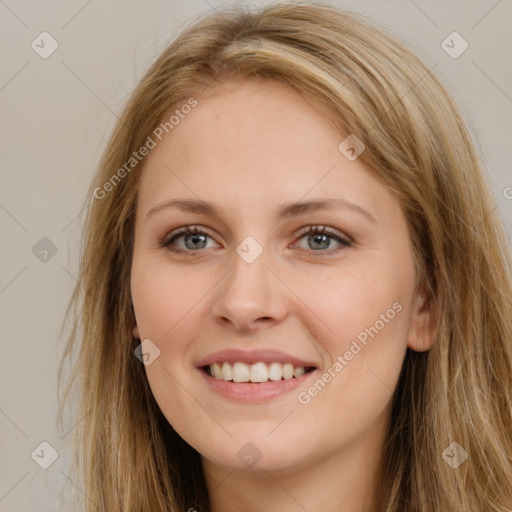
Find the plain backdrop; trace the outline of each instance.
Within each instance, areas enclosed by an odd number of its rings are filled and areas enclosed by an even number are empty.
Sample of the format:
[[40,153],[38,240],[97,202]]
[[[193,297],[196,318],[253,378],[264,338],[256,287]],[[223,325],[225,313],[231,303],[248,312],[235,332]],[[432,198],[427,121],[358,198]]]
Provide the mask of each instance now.
[[[59,510],[61,488],[79,485],[69,479],[69,454],[57,429],[57,365],[64,341],[57,338],[78,270],[81,222],[80,211],[89,184],[117,115],[149,64],[184,25],[198,15],[231,3],[212,0],[168,1],[147,0],[0,0],[0,50],[2,61],[0,76],[0,145],[2,184],[0,191],[1,252],[0,285],[1,339],[0,406],[0,512],[53,512]],[[364,0],[352,1],[338,0],[332,4],[362,12],[402,38],[447,84],[468,122],[486,166],[496,203],[496,214],[501,216],[510,237],[512,230],[511,114],[512,110],[511,0]],[[459,32],[453,45],[470,45],[458,58],[452,58],[441,44],[453,31]],[[45,470],[36,461],[49,462],[52,450],[41,442],[49,443],[60,456]],[[51,49],[52,39],[59,47],[46,59],[40,54]]]

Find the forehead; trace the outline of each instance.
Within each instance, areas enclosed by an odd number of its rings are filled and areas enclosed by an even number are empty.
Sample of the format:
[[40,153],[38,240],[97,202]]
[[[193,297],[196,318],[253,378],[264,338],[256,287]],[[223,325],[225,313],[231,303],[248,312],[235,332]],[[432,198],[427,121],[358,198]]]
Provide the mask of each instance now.
[[165,154],[172,155],[174,159],[204,162],[210,160],[225,161],[225,167],[229,167],[229,162],[235,159],[237,164],[243,163],[247,169],[255,157],[260,165],[264,162],[275,164],[284,157],[288,161],[300,161],[314,148],[332,154],[336,154],[341,134],[335,133],[326,120],[294,90],[284,84],[270,80],[252,79],[247,81],[222,83],[197,99],[198,105],[179,122],[151,154],[148,160]]
[[146,158],[139,193],[139,203],[148,209],[154,204],[171,196],[194,195],[203,198],[214,197],[220,202],[250,201],[262,208],[266,204],[300,199],[306,194],[333,196],[333,192],[347,192],[355,196],[370,198],[386,192],[370,171],[360,160],[349,161],[337,148],[347,134],[341,133],[307,100],[285,84],[264,79],[252,79],[241,82],[230,82],[216,86],[206,94],[197,97],[197,105],[166,133]]

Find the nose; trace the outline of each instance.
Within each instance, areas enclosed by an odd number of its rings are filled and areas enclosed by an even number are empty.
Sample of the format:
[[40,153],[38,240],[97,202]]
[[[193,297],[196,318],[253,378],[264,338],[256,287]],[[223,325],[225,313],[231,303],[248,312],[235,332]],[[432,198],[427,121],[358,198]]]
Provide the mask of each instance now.
[[217,295],[211,310],[216,322],[220,323],[224,328],[228,328],[234,331],[249,333],[264,328],[268,328],[284,320],[287,314],[289,302],[287,294],[287,288],[279,278],[276,271],[267,266],[266,250],[253,262],[248,263],[235,252],[233,256],[234,263],[232,268],[216,287]]

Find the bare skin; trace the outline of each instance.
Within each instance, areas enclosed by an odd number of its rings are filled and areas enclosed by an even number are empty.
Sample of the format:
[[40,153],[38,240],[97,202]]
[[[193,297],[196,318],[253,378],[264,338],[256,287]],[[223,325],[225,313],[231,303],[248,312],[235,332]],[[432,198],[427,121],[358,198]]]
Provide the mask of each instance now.
[[[198,104],[148,155],[141,178],[136,219],[131,288],[137,323],[133,334],[142,340],[149,339],[160,349],[160,356],[146,368],[148,381],[161,410],[178,433],[201,454],[213,512],[248,511],[369,512],[376,482],[376,470],[389,418],[391,400],[407,347],[420,351],[429,349],[433,339],[433,323],[423,296],[414,292],[415,272],[412,247],[403,211],[393,195],[360,160],[350,161],[337,149],[344,137],[298,95],[285,85],[269,81],[252,80],[218,85],[215,94],[197,98]],[[225,348],[248,350],[270,348],[314,363],[315,368],[298,388],[260,403],[239,403],[212,390],[197,364],[200,359]],[[280,219],[276,215],[282,203],[314,200],[324,198],[345,199],[368,213],[345,207],[311,211]],[[171,207],[148,213],[154,206],[178,197],[211,202],[221,211],[221,218]],[[163,248],[158,241],[184,226],[200,226],[208,233],[200,239],[183,234]],[[263,252],[250,264],[235,250],[251,236]],[[309,226],[326,226],[331,231],[326,238],[301,233]],[[353,343],[370,325],[378,331],[355,349]],[[330,369],[331,380],[316,393],[310,389]],[[260,459],[251,466],[239,453],[244,448]],[[172,249],[182,249],[187,254],[176,254]]]

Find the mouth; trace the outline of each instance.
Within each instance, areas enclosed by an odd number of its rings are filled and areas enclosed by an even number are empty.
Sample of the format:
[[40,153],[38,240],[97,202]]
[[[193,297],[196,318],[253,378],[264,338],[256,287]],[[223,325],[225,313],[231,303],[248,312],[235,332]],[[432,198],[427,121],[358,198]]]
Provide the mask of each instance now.
[[218,396],[231,402],[248,405],[268,403],[281,396],[293,396],[292,392],[300,386],[306,386],[318,373],[318,368],[311,366],[295,366],[290,363],[282,363],[276,362],[270,363],[258,362],[251,364],[240,362],[225,361],[198,368],[199,373],[204,376],[204,384]]
[[278,361],[267,363],[261,361],[253,364],[249,364],[239,361],[221,361],[201,367],[201,370],[214,379],[227,382],[238,383],[247,383],[262,384],[271,381],[287,381],[299,378],[306,374],[314,371],[317,368],[313,366],[296,366],[291,363],[283,363]]
[[243,350],[236,348],[225,349],[208,355],[197,361],[195,365],[207,388],[216,396],[227,400],[232,403],[247,404],[263,404],[281,396],[290,396],[292,391],[301,386],[305,386],[319,374],[319,367],[315,360],[303,359],[298,355],[263,347],[256,350]]

